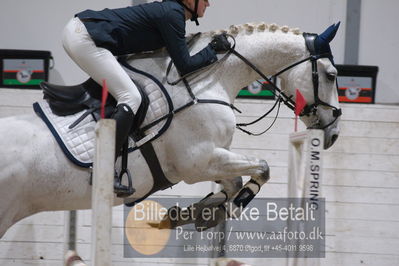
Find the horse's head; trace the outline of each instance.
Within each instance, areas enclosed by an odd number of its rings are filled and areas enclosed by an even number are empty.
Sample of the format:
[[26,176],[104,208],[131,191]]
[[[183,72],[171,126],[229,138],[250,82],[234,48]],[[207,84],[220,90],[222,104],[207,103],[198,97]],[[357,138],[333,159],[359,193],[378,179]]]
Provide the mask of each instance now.
[[307,101],[307,105],[301,114],[301,119],[308,128],[323,129],[325,133],[325,150],[333,145],[338,137],[339,131],[338,123],[341,112],[339,108],[337,85],[337,70],[334,64],[333,58],[329,44],[334,37],[339,27],[339,23],[331,26],[320,35],[303,33],[304,39],[310,57],[304,62],[288,70],[281,75],[282,81],[282,89],[286,94],[291,95],[295,98],[295,90],[299,89],[302,94]]

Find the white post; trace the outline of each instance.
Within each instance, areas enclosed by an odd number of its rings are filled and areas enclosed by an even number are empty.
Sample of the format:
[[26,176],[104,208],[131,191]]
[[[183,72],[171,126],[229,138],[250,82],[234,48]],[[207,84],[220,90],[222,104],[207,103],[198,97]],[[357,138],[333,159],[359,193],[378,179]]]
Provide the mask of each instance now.
[[[288,198],[309,198],[311,203],[319,204],[322,193],[322,161],[324,145],[324,131],[312,129],[301,132],[297,132],[290,134],[289,138],[288,179]],[[308,265],[320,265],[320,258],[288,258],[287,265],[291,266]],[[293,225],[293,224],[288,223],[289,230],[291,231],[300,230]],[[302,199],[303,206],[305,203]],[[298,245],[301,243],[298,240]]]
[[[315,200],[321,197],[321,177],[322,173],[321,169],[324,144],[324,131],[313,129],[301,132],[297,132],[290,134],[288,177],[288,197],[299,198],[315,198]],[[310,165],[318,165],[320,169],[316,172],[319,175],[314,175],[314,171],[311,171]],[[317,193],[317,198],[314,197]],[[317,176],[317,180],[314,179]]]
[[92,235],[91,258],[93,266],[111,266],[111,245],[112,215],[112,208],[114,200],[113,181],[114,183],[114,166],[115,144],[115,120],[111,119],[102,119],[97,123],[95,131],[96,133],[96,148],[93,173],[92,200]]

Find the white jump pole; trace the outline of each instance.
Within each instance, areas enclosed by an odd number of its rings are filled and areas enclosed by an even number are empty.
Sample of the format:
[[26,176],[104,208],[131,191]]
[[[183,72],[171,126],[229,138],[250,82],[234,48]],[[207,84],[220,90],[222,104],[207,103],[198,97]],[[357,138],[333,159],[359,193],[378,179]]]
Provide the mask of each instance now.
[[[288,182],[288,196],[298,198],[314,198],[317,193],[318,196],[314,199],[316,200],[321,197],[321,193],[322,157],[324,145],[324,131],[313,129],[300,132],[291,133],[289,137],[289,153]],[[310,165],[318,165],[317,175],[315,175],[315,171],[312,171]]]
[[92,237],[91,254],[92,266],[107,266],[112,265],[111,260],[111,245],[112,215],[112,208],[114,201],[114,193],[113,189],[114,175],[115,138],[115,130],[116,124],[114,119],[102,119],[97,123],[95,131],[96,135],[96,152],[95,152],[92,187]]
[[[313,129],[300,132],[296,132],[289,135],[288,180],[288,198],[310,198],[313,203],[318,204],[320,199],[322,196],[322,163],[324,144],[324,131]],[[287,265],[291,266],[308,265],[320,265],[320,258],[288,258]],[[291,230],[297,230],[293,225],[289,223],[288,226]]]

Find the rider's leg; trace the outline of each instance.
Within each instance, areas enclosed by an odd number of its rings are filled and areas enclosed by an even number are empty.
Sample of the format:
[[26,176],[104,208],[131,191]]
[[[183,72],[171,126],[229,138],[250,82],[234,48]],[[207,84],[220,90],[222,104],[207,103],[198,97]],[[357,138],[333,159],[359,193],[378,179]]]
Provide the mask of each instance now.
[[98,83],[102,85],[102,80],[106,80],[110,92],[117,101],[119,105],[113,116],[116,120],[117,124],[117,142],[116,149],[118,153],[126,140],[133,124],[134,116],[137,112],[141,103],[141,96],[137,88],[134,83],[120,65],[114,56],[109,50],[96,46],[94,42],[91,38],[84,25],[78,18],[73,18],[67,25],[64,30],[63,37],[63,45],[66,51],[70,56],[79,66],[83,70]]

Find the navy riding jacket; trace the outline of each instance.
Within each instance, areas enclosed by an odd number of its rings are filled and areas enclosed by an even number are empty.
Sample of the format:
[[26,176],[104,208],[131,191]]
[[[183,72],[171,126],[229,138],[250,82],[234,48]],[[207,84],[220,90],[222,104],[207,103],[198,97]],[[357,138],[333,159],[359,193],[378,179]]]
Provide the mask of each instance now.
[[217,61],[216,53],[209,45],[195,55],[190,56],[185,37],[186,33],[185,27],[186,23],[185,15],[183,6],[174,0],[163,0],[163,2],[155,2],[123,8],[113,9],[105,9],[101,11],[86,10],[75,15],[82,20],[96,45],[110,50],[115,55],[120,55],[154,50],[165,47],[169,53],[174,63],[182,75],[186,74]]

